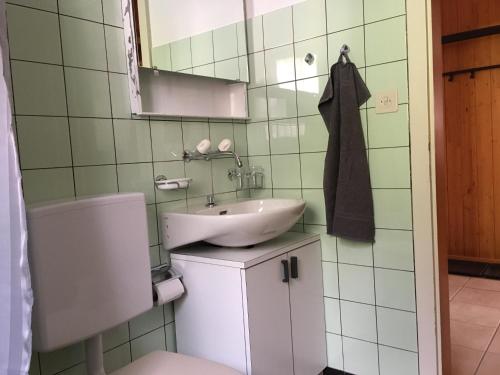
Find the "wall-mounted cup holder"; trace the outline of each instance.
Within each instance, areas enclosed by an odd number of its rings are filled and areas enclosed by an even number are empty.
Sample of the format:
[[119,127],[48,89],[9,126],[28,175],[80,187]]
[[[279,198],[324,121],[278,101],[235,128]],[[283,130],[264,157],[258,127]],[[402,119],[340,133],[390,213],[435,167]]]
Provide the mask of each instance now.
[[315,56],[311,53],[307,53],[304,59],[304,60],[308,65],[312,65],[313,64],[315,60]]

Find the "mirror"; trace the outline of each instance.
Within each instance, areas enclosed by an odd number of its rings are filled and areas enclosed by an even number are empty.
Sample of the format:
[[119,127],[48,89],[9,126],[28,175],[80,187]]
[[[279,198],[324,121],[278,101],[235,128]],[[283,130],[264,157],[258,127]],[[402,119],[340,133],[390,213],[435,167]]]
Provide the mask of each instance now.
[[132,4],[135,8],[134,15],[137,55],[139,62],[139,66],[161,70],[208,77],[212,77],[241,82],[248,82],[247,48],[245,26],[244,0],[134,0]]

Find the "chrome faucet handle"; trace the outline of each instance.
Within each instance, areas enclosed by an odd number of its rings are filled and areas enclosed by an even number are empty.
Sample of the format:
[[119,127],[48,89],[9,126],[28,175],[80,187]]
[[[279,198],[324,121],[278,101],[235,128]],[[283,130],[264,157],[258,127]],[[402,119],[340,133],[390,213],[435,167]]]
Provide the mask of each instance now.
[[215,198],[213,194],[209,194],[208,196],[207,194],[207,200],[206,207],[214,207],[216,205],[215,200]]

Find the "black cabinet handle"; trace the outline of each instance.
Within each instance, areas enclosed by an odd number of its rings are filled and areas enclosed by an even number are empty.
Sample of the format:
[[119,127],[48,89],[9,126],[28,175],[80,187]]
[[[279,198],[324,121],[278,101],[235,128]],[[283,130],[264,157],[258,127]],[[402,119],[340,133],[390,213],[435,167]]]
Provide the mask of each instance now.
[[298,259],[296,256],[292,256],[291,259],[291,278],[293,279],[297,279],[298,277]]
[[282,282],[287,283],[289,282],[289,273],[288,264],[288,260],[282,260],[281,263],[283,267],[283,277]]

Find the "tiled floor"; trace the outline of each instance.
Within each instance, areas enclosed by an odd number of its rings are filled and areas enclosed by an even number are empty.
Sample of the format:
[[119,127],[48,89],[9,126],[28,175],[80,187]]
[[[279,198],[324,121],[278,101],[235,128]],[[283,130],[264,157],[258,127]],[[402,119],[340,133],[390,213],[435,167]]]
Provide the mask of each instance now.
[[500,375],[500,280],[491,280],[449,275],[450,310],[451,320],[452,362],[452,375]]

